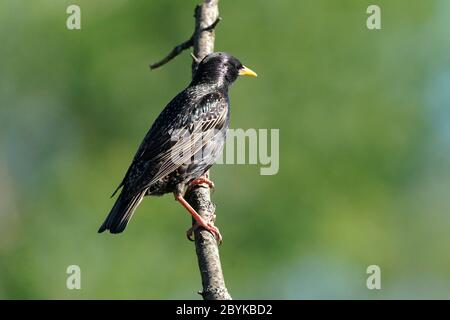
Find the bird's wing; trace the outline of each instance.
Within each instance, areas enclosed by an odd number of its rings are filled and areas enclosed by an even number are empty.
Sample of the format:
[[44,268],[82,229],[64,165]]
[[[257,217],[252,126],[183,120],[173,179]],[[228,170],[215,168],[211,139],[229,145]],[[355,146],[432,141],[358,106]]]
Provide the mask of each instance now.
[[228,102],[224,94],[215,92],[204,96],[189,114],[182,113],[182,109],[170,108],[171,103],[180,103],[176,101],[171,102],[168,107],[162,112],[149,131],[140,146],[122,182],[116,191],[126,184],[133,189],[136,188],[140,189],[154,183],[177,169],[184,163],[188,162],[205,144],[216,136],[226,123]]
[[189,119],[171,133],[173,144],[170,149],[158,156],[161,161],[161,166],[150,182],[152,184],[176,170],[183,164],[199,159],[193,159],[205,146],[209,142],[217,136],[222,134],[222,130],[227,123],[228,102],[225,96],[217,92],[204,96],[200,102],[193,111]]

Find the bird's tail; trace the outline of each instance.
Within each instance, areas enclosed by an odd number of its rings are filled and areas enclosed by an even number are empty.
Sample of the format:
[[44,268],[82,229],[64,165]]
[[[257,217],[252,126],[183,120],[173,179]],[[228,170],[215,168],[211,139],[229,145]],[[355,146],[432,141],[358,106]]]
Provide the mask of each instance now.
[[148,190],[144,190],[136,195],[132,196],[122,190],[108,216],[97,232],[101,233],[106,230],[108,230],[112,233],[121,233],[125,229],[135,210]]

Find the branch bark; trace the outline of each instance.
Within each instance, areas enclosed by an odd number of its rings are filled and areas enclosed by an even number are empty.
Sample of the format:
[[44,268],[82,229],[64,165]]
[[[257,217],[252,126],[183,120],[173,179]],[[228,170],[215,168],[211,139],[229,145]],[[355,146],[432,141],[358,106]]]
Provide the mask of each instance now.
[[[202,4],[197,6],[194,13],[195,21],[195,29],[191,38],[173,49],[163,60],[151,65],[151,70],[163,65],[191,46],[193,46],[194,52],[192,67],[192,76],[194,76],[198,63],[207,55],[214,52],[215,33],[214,29],[220,21],[218,5],[219,0],[204,0]],[[218,247],[215,237],[208,231],[201,228],[196,228],[195,233],[195,245],[202,282],[203,289],[200,293],[204,300],[230,300],[232,299],[225,285],[221,264]],[[203,218],[208,221],[213,219],[215,210],[215,206],[212,202],[210,196],[210,191],[207,186],[199,185],[186,193],[185,198],[198,213]],[[204,174],[208,177],[209,173]]]

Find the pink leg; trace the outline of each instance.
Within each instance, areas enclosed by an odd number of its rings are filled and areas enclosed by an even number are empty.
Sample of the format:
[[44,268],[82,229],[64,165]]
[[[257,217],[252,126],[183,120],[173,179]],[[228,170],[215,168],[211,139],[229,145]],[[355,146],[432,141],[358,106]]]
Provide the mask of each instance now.
[[[209,223],[204,220],[191,206],[181,195],[175,195],[175,199],[189,212],[197,223],[198,225],[211,232],[219,243],[219,245],[222,241],[222,237],[217,227],[215,227],[213,223]],[[191,240],[192,233],[194,230],[196,226],[194,226],[187,231],[187,235],[190,240]]]

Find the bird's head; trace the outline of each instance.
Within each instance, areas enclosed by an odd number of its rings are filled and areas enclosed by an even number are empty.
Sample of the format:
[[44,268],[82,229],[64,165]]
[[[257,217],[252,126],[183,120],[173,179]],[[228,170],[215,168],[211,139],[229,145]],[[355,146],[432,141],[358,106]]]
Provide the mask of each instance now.
[[199,63],[193,81],[195,83],[205,83],[216,84],[219,86],[228,86],[234,82],[237,78],[240,75],[256,77],[257,75],[254,71],[242,65],[242,63],[236,58],[224,52],[216,52],[208,55]]

